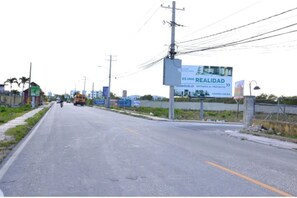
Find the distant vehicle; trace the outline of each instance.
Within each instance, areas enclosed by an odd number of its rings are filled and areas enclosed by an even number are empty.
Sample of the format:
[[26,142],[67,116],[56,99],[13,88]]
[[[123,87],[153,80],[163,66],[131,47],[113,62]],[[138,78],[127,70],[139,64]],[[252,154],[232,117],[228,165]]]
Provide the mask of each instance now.
[[79,93],[75,95],[74,98],[73,103],[75,106],[79,104],[79,105],[84,106],[86,103],[86,96],[82,94],[79,94]]

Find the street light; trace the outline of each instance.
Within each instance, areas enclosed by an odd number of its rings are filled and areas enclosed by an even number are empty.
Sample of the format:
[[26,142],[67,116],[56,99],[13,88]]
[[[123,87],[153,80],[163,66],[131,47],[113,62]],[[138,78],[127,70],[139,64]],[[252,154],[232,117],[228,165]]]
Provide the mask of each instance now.
[[256,90],[260,90],[260,88],[261,87],[257,86],[257,82],[254,80],[250,81],[249,83],[250,97],[252,95],[251,90],[251,86],[252,82],[256,83],[256,86],[252,89]]

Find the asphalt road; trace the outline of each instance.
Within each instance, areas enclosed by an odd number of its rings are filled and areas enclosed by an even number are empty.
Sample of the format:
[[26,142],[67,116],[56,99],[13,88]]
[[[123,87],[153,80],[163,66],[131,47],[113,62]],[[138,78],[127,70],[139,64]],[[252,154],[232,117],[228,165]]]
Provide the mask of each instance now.
[[76,107],[71,104],[65,104],[63,108],[55,104],[40,123],[27,137],[4,164],[0,171],[0,188],[6,196],[283,196],[290,195],[297,196],[297,151],[278,148],[228,136],[225,131],[234,131],[239,130],[240,126],[224,124],[208,124],[184,122],[155,121],[138,118],[89,107]]

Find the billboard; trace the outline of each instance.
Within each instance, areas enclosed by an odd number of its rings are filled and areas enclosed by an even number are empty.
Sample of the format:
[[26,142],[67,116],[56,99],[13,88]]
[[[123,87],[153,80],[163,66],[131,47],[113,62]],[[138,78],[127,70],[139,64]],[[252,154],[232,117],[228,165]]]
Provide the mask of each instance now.
[[40,87],[38,86],[31,86],[31,96],[40,96]]
[[105,100],[103,99],[94,99],[94,105],[105,105]]
[[235,82],[234,95],[234,99],[240,99],[244,98],[244,80],[239,81]]
[[107,99],[108,95],[109,87],[105,86],[103,88],[103,97],[106,97]]
[[131,107],[132,103],[132,100],[128,99],[119,99],[118,102],[118,106],[121,107]]
[[225,98],[232,97],[232,79],[233,69],[232,67],[212,66],[198,66],[186,65],[182,66],[181,85],[175,87],[175,96],[204,97],[216,97]]

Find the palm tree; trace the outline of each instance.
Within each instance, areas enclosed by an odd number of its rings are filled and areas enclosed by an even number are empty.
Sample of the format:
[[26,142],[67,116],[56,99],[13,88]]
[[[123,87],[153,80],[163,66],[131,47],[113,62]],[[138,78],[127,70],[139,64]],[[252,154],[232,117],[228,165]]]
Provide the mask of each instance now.
[[19,82],[18,85],[19,87],[21,83],[22,85],[22,105],[24,101],[24,95],[23,91],[24,93],[24,88],[26,83],[29,83],[30,79],[31,78],[27,78],[23,76],[24,77],[19,78]]
[[10,85],[10,90],[11,92],[13,83],[19,84],[18,83],[17,78],[11,78],[7,79],[4,83],[4,85],[7,83],[11,84]]
[[11,104],[11,92],[12,94],[11,90],[12,92],[12,87],[13,83],[19,84],[18,83],[18,82],[16,78],[11,78],[7,79],[4,83],[4,85],[7,83],[11,84],[10,85],[10,106]]

